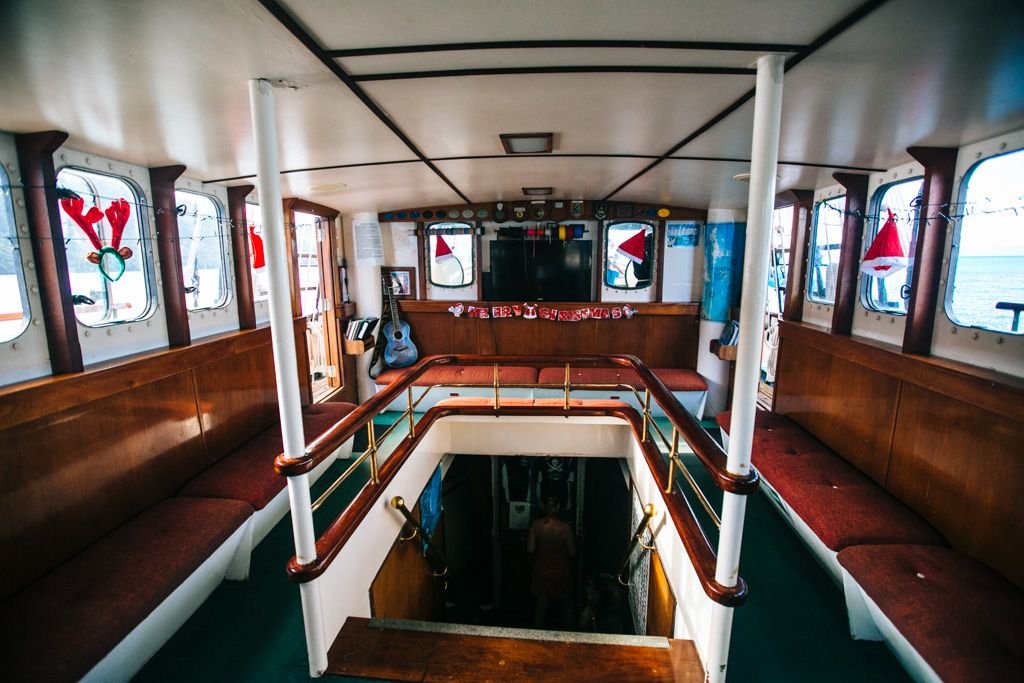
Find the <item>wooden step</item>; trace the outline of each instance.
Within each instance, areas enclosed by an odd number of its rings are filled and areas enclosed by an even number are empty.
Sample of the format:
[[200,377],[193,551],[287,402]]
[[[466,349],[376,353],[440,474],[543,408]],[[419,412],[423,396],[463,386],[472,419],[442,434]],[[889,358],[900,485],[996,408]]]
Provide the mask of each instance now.
[[[363,678],[399,681],[476,681],[543,680],[608,681],[671,681],[699,683],[704,680],[703,668],[692,642],[664,639],[664,646],[610,644],[556,640],[547,640],[406,629],[354,617],[347,620],[329,653],[327,673]],[[496,629],[495,633],[516,634],[516,629]],[[565,638],[574,634],[552,633],[550,638]],[[537,631],[530,638],[544,638]],[[578,634],[582,638],[593,634]]]

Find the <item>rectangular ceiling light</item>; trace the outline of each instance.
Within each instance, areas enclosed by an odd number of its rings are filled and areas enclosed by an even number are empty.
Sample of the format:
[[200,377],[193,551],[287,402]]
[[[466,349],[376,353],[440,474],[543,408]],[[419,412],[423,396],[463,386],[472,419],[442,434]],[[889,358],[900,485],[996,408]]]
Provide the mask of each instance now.
[[522,190],[523,194],[529,196],[543,196],[550,195],[554,192],[552,187],[523,187]]
[[499,134],[503,148],[507,154],[528,154],[551,153],[553,149],[553,133],[519,133],[515,134]]

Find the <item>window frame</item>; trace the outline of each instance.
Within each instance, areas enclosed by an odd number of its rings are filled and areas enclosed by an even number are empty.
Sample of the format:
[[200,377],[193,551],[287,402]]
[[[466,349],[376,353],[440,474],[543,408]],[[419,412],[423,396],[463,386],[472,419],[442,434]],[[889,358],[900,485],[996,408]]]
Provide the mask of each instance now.
[[[132,210],[137,221],[140,245],[132,254],[140,259],[142,279],[145,286],[146,306],[138,316],[127,320],[108,320],[112,310],[110,291],[113,283],[101,276],[102,283],[107,293],[106,299],[106,311],[102,320],[96,323],[86,323],[79,318],[77,311],[74,313],[76,324],[87,328],[96,329],[109,328],[142,322],[152,317],[158,307],[158,297],[155,281],[155,266],[150,257],[150,248],[145,243],[147,239],[152,239],[148,223],[147,199],[141,186],[130,177],[116,173],[102,171],[71,163],[58,168],[55,176],[60,187],[60,174],[67,170],[79,174],[89,186],[94,198],[104,198],[98,192],[92,182],[85,176],[92,175],[113,178],[125,184],[132,194]],[[62,235],[65,240],[74,239],[63,233],[64,219],[62,209],[58,208],[61,217]],[[76,233],[75,238],[80,236]]]
[[[945,272],[945,291],[943,297],[942,310],[947,319],[957,328],[974,330],[994,335],[1008,335],[1015,338],[1024,337],[1024,323],[1017,331],[994,329],[980,325],[973,325],[962,322],[955,317],[952,305],[957,266],[960,256],[961,235],[964,223],[963,216],[952,229],[948,259]],[[972,163],[963,174],[956,195],[956,205],[959,209],[956,213],[963,215],[967,213],[967,197],[970,181],[977,169],[984,164],[994,159],[1014,154],[1024,154],[1024,146],[1013,149],[1005,150],[983,156]]]
[[[9,238],[12,244],[11,258],[14,271],[15,282],[18,286],[22,311],[22,327],[17,333],[10,337],[0,339],[0,343],[10,343],[21,337],[29,328],[32,322],[32,313],[28,295],[28,284],[25,271],[25,264],[22,254],[23,249],[19,235],[13,194],[9,189],[6,195],[9,201],[4,202],[5,206],[0,207],[9,220],[9,225],[11,233]],[[10,177],[6,169],[0,163],[0,187],[11,188]]]
[[[221,300],[213,305],[191,308],[188,303],[189,294],[186,292],[186,308],[189,313],[227,308],[233,299],[232,282],[233,266],[230,253],[230,247],[227,237],[225,210],[220,201],[215,195],[200,192],[190,189],[175,188],[175,206],[181,205],[178,199],[178,194],[189,194],[207,199],[212,203],[216,214],[215,219],[217,226],[216,236],[218,249],[220,256],[220,277],[223,294]],[[186,240],[179,231],[179,253],[181,253]],[[182,268],[183,287],[189,286],[184,281],[186,271],[184,262]]]
[[[477,243],[478,225],[464,221],[439,221],[427,225],[424,231],[425,244],[424,249],[427,286],[450,290],[461,289],[476,285],[477,281],[477,261],[479,257],[477,250]],[[449,234],[435,230],[438,226],[463,226],[470,231],[466,234],[470,239],[470,255],[469,280],[458,285],[450,285],[438,283],[433,280],[433,265],[434,257],[430,237]],[[460,236],[462,233],[454,233],[453,236]],[[462,269],[465,273],[465,265]]]
[[[806,302],[826,306],[835,306],[834,291],[832,300],[816,298],[813,294],[812,286],[813,276],[818,266],[815,263],[815,258],[818,230],[821,224],[821,218],[824,205],[841,200],[843,201],[843,211],[845,212],[846,193],[828,197],[823,197],[815,203],[814,212],[814,220],[809,237],[808,246],[805,291]],[[839,250],[841,256],[843,246],[842,233],[840,228],[839,241]],[[836,264],[838,265],[838,258]]]
[[[923,184],[924,179],[923,175],[914,175],[909,177],[895,180],[879,185],[875,190],[869,203],[871,219],[865,233],[860,256],[861,262],[885,222],[881,216],[882,200],[886,192],[898,185],[919,181]],[[901,317],[908,315],[906,310],[879,307],[872,299],[871,294],[872,280],[875,276],[860,273],[861,284],[860,295],[861,304],[864,309],[872,312]],[[918,225],[920,216],[920,209],[918,205],[915,209],[915,216],[912,222],[910,238],[907,247],[907,256],[908,262],[906,275],[912,278],[915,263],[914,254],[917,238]],[[905,282],[906,287],[911,287],[911,282]],[[909,297],[904,300],[909,302]]]
[[[659,265],[657,257],[658,253],[659,227],[662,221],[632,220],[616,220],[603,223],[603,250],[602,275],[601,282],[603,287],[619,291],[644,291],[654,286]],[[650,238],[651,252],[650,256],[651,266],[650,277],[645,285],[627,286],[616,285],[608,282],[609,259],[612,253],[609,242],[609,238],[612,228],[619,225],[642,225],[651,228]],[[648,241],[645,235],[645,243]]]

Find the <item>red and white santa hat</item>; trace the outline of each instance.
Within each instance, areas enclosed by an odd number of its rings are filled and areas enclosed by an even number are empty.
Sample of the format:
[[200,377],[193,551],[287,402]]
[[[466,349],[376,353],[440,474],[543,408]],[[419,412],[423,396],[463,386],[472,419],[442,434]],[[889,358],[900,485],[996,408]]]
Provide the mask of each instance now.
[[646,239],[646,230],[642,229],[624,241],[615,250],[637,264],[642,263],[644,259],[646,248],[645,237]]
[[453,252],[443,236],[439,235],[437,237],[435,252],[435,261],[439,263],[450,260],[455,258]]
[[908,260],[899,233],[893,213],[889,209],[887,220],[876,236],[864,257],[860,267],[861,272],[877,277],[883,278],[906,268],[908,264]]

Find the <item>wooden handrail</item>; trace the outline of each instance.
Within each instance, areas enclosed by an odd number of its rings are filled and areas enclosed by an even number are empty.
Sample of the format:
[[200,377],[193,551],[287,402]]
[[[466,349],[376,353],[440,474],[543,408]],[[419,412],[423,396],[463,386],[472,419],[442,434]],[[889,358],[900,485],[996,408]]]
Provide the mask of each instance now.
[[275,462],[276,471],[283,476],[294,476],[309,472],[352,436],[404,390],[431,367],[447,365],[479,365],[568,364],[587,367],[616,366],[632,369],[665,413],[670,422],[682,433],[684,439],[712,477],[718,487],[723,490],[742,495],[748,495],[757,489],[757,473],[752,469],[747,475],[731,474],[726,467],[727,456],[721,447],[678,402],[662,381],[641,361],[634,355],[574,355],[568,356],[478,355],[459,354],[428,356],[368,401],[362,404],[308,446],[304,455],[296,458],[278,457]]
[[[366,485],[347,508],[338,516],[316,542],[316,558],[303,565],[293,556],[286,567],[290,579],[299,583],[311,581],[322,575],[334,560],[433,424],[439,419],[455,415],[495,415],[494,407],[449,405],[432,407],[420,418],[416,435],[402,441],[379,470],[379,485]],[[689,503],[676,485],[668,492],[659,486],[663,502],[705,592],[714,601],[727,606],[738,606],[744,602],[748,593],[746,583],[740,578],[735,586],[725,586],[715,581],[716,556]],[[558,406],[509,406],[501,408],[498,414],[513,416],[605,416],[618,418],[628,423],[641,447],[650,471],[658,482],[667,477],[667,466],[653,441],[641,441],[644,420],[636,410],[628,406],[601,408],[583,405],[566,408]],[[754,474],[754,487],[758,483]]]

